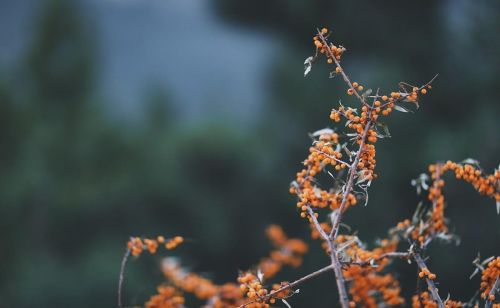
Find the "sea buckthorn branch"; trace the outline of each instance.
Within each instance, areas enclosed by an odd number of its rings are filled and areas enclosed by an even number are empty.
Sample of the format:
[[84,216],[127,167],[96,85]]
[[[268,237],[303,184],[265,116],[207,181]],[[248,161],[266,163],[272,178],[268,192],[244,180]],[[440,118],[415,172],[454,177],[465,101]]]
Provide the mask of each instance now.
[[[422,217],[411,224],[407,221],[399,223],[397,229],[407,230],[408,236],[419,243],[421,248],[424,248],[432,242],[436,237],[441,238],[449,237],[447,225],[444,212],[445,206],[445,200],[443,192],[445,182],[442,178],[445,173],[449,171],[454,173],[457,180],[462,180],[469,183],[482,195],[495,199],[497,203],[497,211],[500,210],[500,170],[496,169],[492,174],[485,174],[479,167],[477,162],[470,159],[468,159],[460,163],[449,161],[442,163],[431,164],[428,169],[430,177],[425,174],[421,175],[420,180],[413,182],[417,188],[417,192],[422,189],[427,190],[427,199],[431,202],[432,206],[422,213]],[[429,178],[432,182],[429,186],[425,183]]]
[[327,157],[328,158],[337,162],[340,164],[344,165],[349,168],[351,168],[351,164],[348,163],[344,161],[339,159],[335,156],[328,154],[330,153],[322,152],[324,151],[317,149],[315,149],[313,150]]
[[[329,236],[333,242],[337,236],[343,212],[346,205],[347,199],[349,195],[353,189],[354,180],[357,174],[357,170],[359,161],[366,141],[368,132],[372,125],[371,115],[373,109],[373,105],[376,100],[375,98],[372,105],[369,109],[368,116],[368,120],[365,126],[363,133],[361,137],[359,148],[355,156],[355,158],[349,169],[348,174],[348,179],[344,190],[341,204],[336,215],[332,215],[332,228],[331,232]],[[378,96],[378,89],[377,94]]]
[[268,279],[276,275],[281,269],[285,265],[291,266],[295,268],[301,265],[303,257],[308,250],[308,245],[300,239],[296,238],[288,238],[281,227],[277,225],[272,225],[267,228],[266,233],[268,237],[276,248],[272,252],[271,250],[269,257],[262,259],[258,265],[258,269],[262,274],[263,278]]
[[[339,300],[343,308],[349,307],[349,301],[342,272],[342,265],[339,260],[337,255],[337,251],[335,245],[333,241],[325,232],[319,223],[317,219],[317,213],[314,213],[309,204],[306,205],[309,214],[309,218],[313,225],[319,233],[328,246],[328,252],[331,261],[331,265],[333,269],[335,274],[337,287],[339,295]],[[296,189],[300,192],[299,188]]]
[[198,298],[204,300],[211,298],[217,293],[218,287],[209,280],[198,275],[184,270],[176,259],[170,257],[168,258],[164,258],[161,264],[162,271],[167,280],[175,286],[185,292],[194,294]]
[[[198,299],[207,302],[204,307],[225,308],[240,306],[251,301],[248,308],[267,308],[278,299],[284,299],[294,294],[294,292],[272,292],[278,290],[289,283],[285,282],[271,286],[273,290],[269,291],[263,283],[264,279],[268,279],[276,275],[285,265],[294,267],[298,267],[302,262],[302,258],[308,249],[307,244],[298,238],[288,238],[280,226],[272,225],[267,228],[266,233],[274,247],[269,256],[261,260],[255,269],[240,273],[237,283],[227,283],[219,286],[206,278],[182,268],[179,261],[174,258],[165,258],[162,263],[162,271],[168,283],[172,284],[176,289],[192,294]],[[170,302],[173,292],[165,292],[168,296],[164,295],[159,289],[159,294],[152,296],[149,308],[158,307],[153,305],[164,299]],[[176,298],[175,303],[179,303],[180,299]]]
[[154,239],[137,237],[131,237],[127,243],[127,247],[125,252],[122,258],[120,269],[118,287],[118,300],[117,298],[119,308],[123,307],[122,302],[122,290],[124,281],[125,267],[127,262],[130,255],[137,257],[145,250],[149,251],[150,254],[155,254],[160,244],[164,244],[165,249],[170,250],[175,248],[184,242],[184,238],[180,236],[176,236],[170,239],[165,239],[165,237],[160,235]]
[[[310,154],[304,162],[305,167],[297,174],[297,180],[291,183],[290,192],[298,197],[297,207],[302,218],[308,218],[312,239],[322,239],[322,246],[330,257],[330,264],[291,283],[284,281],[269,288],[264,284],[264,280],[275,276],[284,265],[299,266],[308,246],[300,239],[288,239],[279,226],[271,226],[267,233],[274,247],[269,256],[262,259],[257,266],[239,275],[236,283],[218,285],[199,275],[186,271],[170,258],[164,260],[162,267],[165,276],[173,286],[161,286],[146,307],[180,307],[184,299],[180,292],[192,293],[199,299],[207,301],[205,307],[222,308],[234,307],[267,308],[278,300],[283,300],[297,293],[293,288],[304,282],[330,270],[334,271],[341,308],[360,306],[366,307],[393,306],[404,304],[399,282],[386,268],[395,259],[415,260],[419,269],[418,277],[426,282],[427,290],[412,296],[413,308],[456,307],[465,307],[463,303],[447,299],[443,301],[440,297],[435,283],[436,275],[430,272],[422,257],[428,245],[436,238],[450,238],[444,215],[443,175],[446,170],[454,171],[457,179],[462,179],[471,184],[479,193],[495,198],[500,212],[500,169],[491,175],[485,175],[476,163],[466,161],[459,163],[448,162],[431,165],[429,169],[433,183],[425,188],[430,206],[417,208],[413,221],[406,219],[390,231],[389,237],[378,242],[376,247],[370,250],[354,235],[339,234],[343,214],[362,197],[368,202],[368,189],[375,174],[375,144],[378,138],[390,137],[383,123],[378,120],[379,115],[387,116],[394,110],[408,112],[401,103],[414,103],[418,109],[419,95],[425,95],[438,75],[420,87],[403,82],[399,82],[399,90],[386,95],[379,94],[371,95],[371,88],[363,93],[364,87],[357,82],[352,82],[339,63],[346,48],[328,42],[329,32],[324,27],[315,35],[316,55],[306,59],[305,75],[310,71],[312,63],[321,54],[325,55],[328,64],[335,64],[335,74],[341,75],[348,87],[347,94],[356,97],[360,104],[362,112],[358,115],[357,109],[342,106],[331,111],[330,118],[335,122],[340,122],[342,115],[350,132],[336,132],[330,129],[323,129],[312,134],[313,144],[309,149]],[[500,308],[495,302],[495,293],[500,286],[500,257],[488,263],[488,268],[483,268],[479,291],[486,307]],[[118,302],[121,308],[121,289],[125,264],[129,255],[138,256],[146,249],[151,253],[155,253],[159,244],[159,239],[132,238],[122,262],[119,285]],[[334,186],[328,190],[321,187],[317,177],[318,172],[327,172],[334,179]],[[330,218],[325,222],[319,223],[319,214],[322,208],[330,208]],[[397,251],[401,238],[409,239],[411,244],[407,252]],[[179,243],[173,240],[165,244],[167,249],[175,248]],[[357,152],[348,148],[348,144],[358,145]],[[341,159],[344,150],[349,158]],[[373,99],[370,105],[366,99]],[[385,134],[379,132],[384,128]]]
[[[437,277],[436,276],[430,272],[423,259],[420,255],[420,254],[414,251],[415,252],[412,252],[413,257],[421,271],[419,274],[419,279],[420,278],[424,278],[425,276],[425,280],[428,286],[428,288],[432,295],[434,299],[440,308],[445,308],[445,306],[442,300],[439,295],[438,291],[433,280]],[[420,277],[421,275],[420,274],[424,274]]]
[[323,239],[329,246],[329,248],[330,250],[335,249],[332,244],[332,242],[329,237],[323,229],[319,223],[316,216],[318,214],[311,209],[310,205],[305,205],[307,206],[307,210],[309,214],[312,221],[312,225],[316,228],[317,231]]
[[344,80],[347,84],[354,94],[362,104],[368,106],[364,98],[358,93],[357,88],[354,87],[350,79],[347,75],[342,68],[340,64],[340,55],[334,55],[324,35],[324,34],[328,33],[324,27],[322,30],[317,29],[317,35],[323,45],[322,46],[317,44],[316,45],[320,50],[324,46],[327,46],[324,49],[329,57],[329,59],[332,59],[335,64],[336,68],[336,73],[338,74],[340,73]]
[[136,237],[132,237],[127,244],[128,249],[131,251],[132,256],[137,257],[145,250],[149,251],[150,254],[156,254],[159,245],[164,245],[165,249],[170,250],[174,249],[178,246],[184,242],[184,238],[180,236],[175,237],[170,239],[166,239],[161,235],[154,239]]
[[381,255],[375,258],[372,258],[368,260],[364,261],[356,262],[342,262],[343,265],[348,265],[367,266],[376,266],[376,262],[380,261],[384,259],[407,259],[411,258],[411,252],[389,252]]
[[500,257],[496,257],[489,261],[487,267],[483,269],[481,279],[480,289],[481,293],[481,298],[486,300],[485,307],[491,307],[492,303],[496,300],[495,293],[500,291]]
[[[270,293],[262,297],[261,299],[265,301],[266,300],[270,299],[274,296],[279,293],[293,288],[303,283],[324,273],[333,270],[333,266],[331,264],[329,265],[324,267],[311,273],[300,278],[276,290],[271,291]],[[257,301],[251,301],[239,306],[239,308],[247,307],[248,306],[256,302]]]
[[496,279],[494,284],[489,293],[485,304],[485,308],[488,308],[492,307],[493,303],[495,300],[496,299],[495,294],[496,293],[500,291],[500,277],[499,275]]
[[185,300],[183,296],[179,291],[179,290],[171,286],[165,285],[161,285],[157,287],[158,293],[152,296],[145,304],[145,308],[183,308]]
[[[349,307],[349,299],[347,295],[343,274],[340,261],[338,258],[334,242],[337,236],[342,215],[344,209],[348,198],[352,190],[357,167],[367,135],[371,125],[371,120],[368,120],[363,133],[358,151],[352,164],[349,169],[347,183],[343,192],[343,196],[341,204],[335,215],[331,215],[332,219],[332,229],[330,234],[326,240],[329,244],[331,250],[330,254],[332,265],[334,268],[341,306],[345,308]],[[371,107],[370,109],[368,118],[371,119]]]
[[[329,140],[333,140],[333,144],[339,143],[337,134],[331,134],[332,137],[320,138],[319,142],[312,147],[311,154],[304,164],[308,167],[297,175],[297,186],[290,191],[298,194],[300,200],[296,205],[302,208],[301,216],[308,219],[328,246],[327,251],[330,255],[336,278],[341,305],[345,308],[349,305],[341,266],[336,245],[336,240],[343,214],[348,204],[353,205],[357,203],[356,196],[352,194],[357,184],[365,192],[366,200],[368,199],[367,190],[370,182],[363,187],[362,183],[367,180],[371,181],[374,177],[375,159],[375,149],[374,145],[378,136],[376,125],[379,112],[386,116],[391,112],[395,102],[402,100],[416,102],[418,95],[415,91],[421,88],[412,87],[413,92],[407,95],[393,92],[390,99],[386,96],[379,96],[378,89],[371,105],[366,102],[366,97],[369,93],[359,94],[364,89],[359,83],[351,81],[340,65],[340,58],[345,48],[329,44],[325,36],[329,31],[323,27],[313,39],[316,46],[316,54],[314,58],[309,58],[305,61],[310,65],[312,60],[318,57],[318,52],[326,55],[328,64],[335,63],[335,72],[342,75],[349,88],[347,94],[356,96],[362,105],[361,117],[357,115],[357,110],[348,107],[347,111],[342,105],[338,111],[332,110],[330,118],[336,122],[340,121],[339,114],[348,119],[346,125],[357,133],[346,135],[360,145],[357,152],[346,151],[350,157],[351,164],[346,163],[335,166],[335,170],[339,171],[344,168],[348,168],[346,179],[340,193],[327,192],[318,188],[313,183],[315,175],[324,168],[325,157],[338,164],[341,154],[332,149]],[[329,204],[332,211],[330,216],[331,226],[328,239],[324,237],[325,232],[317,220],[317,213],[313,212],[312,207],[317,209],[325,207]],[[382,110],[381,103],[378,98],[391,104],[386,109]],[[334,160],[324,154],[330,155],[334,154]],[[422,95],[428,91],[422,88]],[[306,67],[306,75],[311,67]],[[318,153],[323,156],[313,156]],[[355,185],[356,178],[361,178],[357,181]],[[366,272],[371,276],[373,273]],[[301,190],[303,184],[305,189]],[[403,86],[403,91],[407,92]]]

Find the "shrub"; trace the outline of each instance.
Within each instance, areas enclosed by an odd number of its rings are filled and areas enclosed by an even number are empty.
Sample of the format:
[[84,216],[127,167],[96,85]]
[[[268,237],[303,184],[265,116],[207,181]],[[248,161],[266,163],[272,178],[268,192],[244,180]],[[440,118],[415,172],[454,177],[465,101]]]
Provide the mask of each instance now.
[[[500,307],[495,295],[500,287],[500,257],[491,257],[484,260],[475,260],[476,273],[482,272],[478,295],[466,303],[442,298],[436,286],[437,276],[426,264],[427,247],[435,240],[452,241],[454,235],[450,233],[445,213],[444,182],[443,175],[447,172],[453,173],[457,179],[471,184],[479,194],[496,199],[497,211],[500,211],[500,169],[488,175],[481,169],[477,161],[467,159],[461,162],[438,162],[429,166],[428,172],[411,181],[419,194],[425,196],[412,218],[402,220],[389,230],[386,238],[378,242],[375,248],[369,250],[354,233],[341,233],[340,226],[345,212],[360,203],[368,204],[368,191],[372,182],[377,179],[376,166],[376,145],[379,140],[390,136],[384,120],[396,111],[405,113],[418,108],[420,99],[431,91],[433,82],[437,75],[425,84],[418,86],[400,81],[398,89],[386,94],[369,89],[359,82],[352,81],[340,64],[346,49],[340,45],[336,46],[330,40],[332,32],[324,27],[312,38],[317,52],[305,60],[305,76],[310,72],[313,64],[322,60],[333,67],[330,77],[340,76],[347,85],[347,94],[357,100],[357,108],[341,104],[330,112],[330,120],[339,124],[336,130],[323,129],[311,134],[313,141],[303,167],[290,186],[290,193],[297,196],[296,207],[300,215],[310,226],[312,239],[319,240],[330,260],[330,264],[292,282],[284,281],[272,284],[268,283],[284,266],[299,267],[309,247],[302,239],[288,238],[279,226],[274,225],[267,228],[267,234],[274,247],[268,257],[262,259],[254,268],[239,274],[237,281],[219,285],[199,275],[185,270],[175,258],[165,258],[161,268],[168,282],[158,288],[158,294],[152,296],[145,307],[183,307],[185,294],[191,294],[205,302],[206,307],[269,307],[279,300],[288,306],[286,299],[297,294],[297,286],[323,273],[333,271],[341,307],[363,307],[396,306],[411,302],[412,307],[455,307],[478,306],[481,302],[487,307]],[[137,258],[144,250],[154,254],[161,244],[167,249],[173,249],[183,242],[182,236],[169,239],[160,236],[154,239],[131,238],[127,246],[120,276],[118,306],[122,307],[121,294],[124,266],[130,253]],[[408,301],[401,296],[400,285],[390,266],[395,259],[403,259],[409,263],[415,262],[419,269],[417,293]],[[327,190],[317,177],[321,174],[329,175],[330,184]]]

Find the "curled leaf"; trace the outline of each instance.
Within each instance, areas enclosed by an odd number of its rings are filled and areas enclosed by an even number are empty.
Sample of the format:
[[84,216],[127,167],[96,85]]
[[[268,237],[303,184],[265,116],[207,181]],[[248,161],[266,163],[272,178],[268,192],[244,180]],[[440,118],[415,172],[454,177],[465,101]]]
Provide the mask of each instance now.
[[312,62],[314,58],[314,57],[311,56],[307,58],[306,59],[304,62],[304,76],[305,78],[310,71],[311,71],[312,67]]
[[394,108],[395,110],[406,113],[408,112],[412,112],[412,111],[406,108],[399,105],[395,105]]

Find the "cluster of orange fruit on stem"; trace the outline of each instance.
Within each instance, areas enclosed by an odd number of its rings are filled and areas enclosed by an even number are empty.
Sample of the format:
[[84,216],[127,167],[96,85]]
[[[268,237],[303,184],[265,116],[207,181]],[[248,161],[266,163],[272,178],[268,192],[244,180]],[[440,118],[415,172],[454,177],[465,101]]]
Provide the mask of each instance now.
[[[319,188],[315,183],[315,178],[322,170],[328,166],[332,166],[337,172],[348,167],[348,164],[340,160],[343,154],[333,148],[338,145],[338,134],[329,131],[321,134],[313,146],[309,148],[310,153],[308,157],[304,162],[305,168],[297,174],[296,182],[290,187],[290,192],[298,195],[299,200],[297,206],[301,212],[301,217],[305,218],[309,217],[308,211],[308,207],[317,208],[329,208],[333,210],[338,208],[342,199],[342,194],[334,191],[329,191]],[[352,193],[348,197],[347,207],[357,204],[357,200]]]
[[[340,235],[336,238],[337,245],[342,246],[343,244],[350,243],[342,252],[351,264],[348,263],[343,269],[343,274],[346,279],[351,282],[349,292],[352,297],[351,307],[358,303],[363,307],[374,308],[383,305],[387,305],[391,306],[404,304],[404,300],[400,294],[401,289],[399,283],[393,275],[384,272],[384,270],[391,260],[387,258],[383,258],[384,254],[394,252],[397,248],[398,242],[397,238],[387,239],[381,240],[379,246],[372,250],[367,250],[361,247],[354,236]],[[369,260],[377,260],[377,266],[370,266]]]
[[270,225],[267,230],[267,235],[275,247],[275,250],[271,251],[270,256],[261,260],[258,267],[265,278],[270,278],[276,275],[281,269],[283,265],[288,265],[296,268],[302,264],[302,257],[308,250],[308,245],[303,241],[299,239],[289,239],[283,231],[281,227],[277,225]]
[[[255,275],[249,272],[243,274],[238,277],[238,281],[240,284],[240,289],[246,294],[247,298],[255,302],[246,306],[255,308],[260,307],[266,308],[270,306],[268,305],[276,303],[276,299],[282,299],[288,297],[293,292],[289,289],[281,291],[276,291],[288,284],[287,282],[282,282],[279,284],[273,284],[271,294],[263,285],[259,278]],[[268,293],[272,296],[267,297]]]
[[[341,57],[341,56],[345,51],[347,49],[343,48],[345,47],[332,45],[330,46],[324,45],[320,40],[319,35],[318,37],[317,35],[313,37],[313,41],[317,49],[320,53],[325,53],[333,55],[337,61],[340,61]],[[328,32],[328,29],[324,28],[321,29],[321,34],[325,36]],[[327,58],[327,63],[331,65],[334,61],[329,55]],[[340,73],[340,70],[336,73]]]
[[[378,91],[373,97],[368,90],[360,96],[365,87],[358,82],[351,82],[339,64],[346,48],[327,43],[326,39],[331,33],[324,27],[313,39],[317,55],[324,54],[328,64],[335,64],[335,73],[342,75],[348,86],[347,95],[356,95],[361,104],[361,111],[341,105],[330,112],[330,119],[337,123],[344,119],[349,133],[336,132],[330,129],[324,129],[313,134],[314,140],[303,168],[297,175],[289,190],[298,197],[297,207],[300,211],[300,216],[310,221],[312,239],[321,238],[323,247],[331,257],[338,261],[339,266],[333,269],[343,277],[340,284],[345,287],[343,278],[348,283],[351,302],[346,297],[341,306],[374,308],[380,306],[392,306],[404,304],[398,279],[385,270],[395,256],[404,259],[414,258],[421,269],[417,276],[427,281],[429,291],[420,292],[412,297],[412,307],[417,308],[431,308],[443,305],[433,281],[437,276],[430,272],[418,253],[425,250],[425,244],[431,241],[435,235],[448,233],[444,214],[443,175],[446,171],[453,171],[456,178],[470,183],[480,193],[500,201],[500,170],[491,175],[485,175],[475,164],[447,162],[434,164],[429,167],[431,182],[427,196],[432,205],[419,219],[404,220],[391,230],[389,238],[381,240],[376,248],[367,250],[355,235],[337,235],[338,225],[335,221],[318,223],[318,210],[326,208],[337,212],[335,217],[340,217],[341,212],[358,203],[359,194],[354,193],[354,186],[363,189],[368,188],[362,184],[375,179],[376,155],[375,144],[382,135],[378,131],[380,116],[388,116],[395,110],[401,111],[401,102],[415,103],[418,108],[419,95],[425,95],[431,88],[430,82],[423,86],[417,87],[400,82],[401,92],[392,92],[387,95],[379,95]],[[158,294],[152,296],[146,304],[146,308],[181,308],[185,302],[182,292],[190,293],[200,300],[208,301],[206,307],[223,308],[241,306],[252,308],[268,308],[278,300],[287,298],[296,293],[291,289],[303,278],[291,283],[285,281],[278,284],[266,285],[263,281],[273,277],[285,266],[299,267],[308,249],[307,243],[299,239],[288,238],[279,225],[271,225],[267,230],[267,235],[274,247],[268,257],[262,259],[254,269],[239,273],[237,283],[215,284],[210,280],[182,268],[176,259],[166,257],[162,264],[162,270],[169,284],[158,287]],[[178,236],[168,240],[161,236],[154,239],[134,237],[126,245],[133,256],[139,256],[145,249],[153,255],[161,244],[167,249],[173,249],[183,242],[183,238]],[[494,288],[500,287],[500,256],[488,263],[482,274],[480,289],[482,298],[495,302]],[[317,176],[326,170],[333,177],[337,185],[328,190],[319,187]],[[412,248],[406,252],[396,252],[401,237],[421,244],[417,252]],[[445,308],[463,307],[463,303],[447,299],[444,303]],[[356,152],[346,148],[349,143],[360,145]],[[374,98],[370,105],[365,98]],[[347,179],[342,180],[347,169]],[[336,265],[333,260],[330,267]],[[498,303],[492,306],[498,308]]]
[[436,279],[436,275],[435,274],[430,272],[427,268],[425,268],[421,270],[418,275],[419,278],[423,278],[422,279],[427,277],[428,279],[432,280]]
[[145,304],[145,308],[178,308],[183,307],[185,300],[184,298],[177,289],[171,286],[162,285],[157,288],[158,294],[152,296]]
[[500,288],[500,283],[497,282],[498,279],[500,279],[500,257],[498,257],[489,262],[487,266],[482,273],[480,288],[481,292],[481,298],[486,299],[493,302],[496,298],[494,294],[490,294],[490,293],[496,282],[497,284],[497,288]]
[[182,295],[180,291],[193,294],[197,299],[210,301],[210,307],[219,308],[227,308],[242,305],[251,308],[266,308],[278,299],[282,299],[291,295],[293,291],[288,289],[276,291],[286,286],[287,282],[272,285],[272,289],[268,290],[262,283],[261,279],[269,279],[276,275],[284,265],[295,267],[301,266],[303,255],[308,251],[308,246],[304,241],[293,238],[288,238],[281,228],[275,224],[267,228],[267,235],[275,248],[267,258],[262,259],[256,267],[258,270],[241,273],[237,280],[239,284],[229,283],[218,285],[200,275],[184,270],[175,258],[165,258],[162,263],[162,270],[165,277],[171,286],[163,285],[158,288],[158,294],[152,296],[146,304],[147,308],[172,308],[181,307],[181,301]]
[[430,165],[429,170],[432,183],[429,188],[427,198],[433,204],[427,218],[422,224],[411,226],[409,220],[399,223],[397,228],[402,229],[412,228],[410,234],[412,239],[418,241],[422,247],[429,238],[439,233],[446,234],[448,230],[445,218],[444,210],[445,206],[445,199],[443,193],[445,182],[442,178],[445,172],[450,171],[454,172],[456,179],[460,179],[471,184],[479,193],[495,199],[498,203],[500,200],[500,170],[497,169],[493,174],[485,174],[478,168],[470,164],[464,163],[456,163],[448,160],[446,163],[439,163]]
[[159,245],[164,245],[165,249],[170,250],[174,249],[178,246],[183,243],[184,239],[183,237],[179,236],[166,240],[164,236],[159,236],[154,239],[147,238],[133,237],[128,241],[127,246],[133,256],[137,257],[146,249],[149,253],[154,254],[157,252]]
[[[415,308],[435,308],[439,307],[438,303],[435,301],[427,291],[425,291],[413,296],[412,299],[412,307]],[[444,303],[445,308],[458,308],[463,307],[463,303],[458,301],[448,300]],[[478,308],[477,304],[474,308]]]

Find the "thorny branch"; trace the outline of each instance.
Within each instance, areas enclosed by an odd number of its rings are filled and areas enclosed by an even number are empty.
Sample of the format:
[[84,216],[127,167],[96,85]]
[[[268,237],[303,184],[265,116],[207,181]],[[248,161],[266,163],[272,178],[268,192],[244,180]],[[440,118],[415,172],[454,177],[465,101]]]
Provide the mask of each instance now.
[[[425,279],[428,286],[428,288],[432,295],[434,299],[437,303],[439,308],[445,308],[445,306],[443,302],[438,293],[438,290],[435,285],[433,281],[427,277]],[[420,254],[416,252],[412,252],[413,257],[416,262],[418,266],[421,270],[428,270],[428,269],[424,261],[420,255]]]
[[[372,106],[369,109],[368,119],[363,132],[359,149],[353,162],[349,167],[348,180],[344,190],[341,204],[337,211],[337,215],[332,215],[332,229],[328,239],[329,247],[332,247],[330,254],[336,277],[340,301],[342,307],[348,307],[348,299],[340,262],[337,255],[337,252],[333,243],[337,235],[342,216],[342,213],[345,207],[347,200],[347,196],[352,192],[355,177],[357,173],[356,170],[367,136],[367,134],[372,124],[371,118]],[[339,61],[335,57],[330,48],[326,48],[327,53],[333,60],[335,64],[339,69],[344,80],[361,103],[363,105],[368,105],[363,97],[357,92],[349,78],[340,65]],[[322,33],[318,30],[318,37],[324,45],[328,47],[329,45]]]
[[492,307],[492,301],[490,300],[490,296],[494,296],[498,289],[499,291],[500,287],[500,277],[497,277],[496,281],[495,282],[488,295],[488,297],[485,304],[485,308],[489,308]]
[[345,286],[345,283],[342,271],[342,265],[339,260],[337,254],[337,250],[333,241],[324,231],[318,222],[315,214],[308,205],[307,209],[313,223],[315,227],[319,233],[321,235],[328,245],[331,262],[331,266],[333,269],[335,274],[336,280],[339,296],[339,300],[343,308],[349,307],[349,301],[347,293]]
[[[311,273],[296,280],[276,290],[272,291],[268,294],[259,298],[260,301],[264,301],[274,297],[281,292],[286,290],[291,289],[301,284],[326,272],[333,270],[334,268],[332,264],[324,267]],[[372,260],[377,261],[388,258],[408,258],[411,254],[407,252],[392,252],[390,253],[386,253],[377,258]],[[370,265],[370,261],[365,262],[342,262],[342,265],[347,266],[351,265],[362,266],[366,266]],[[250,301],[238,307],[243,308],[257,301]]]
[[351,164],[348,163],[335,157],[335,156],[329,154],[317,149],[315,149],[313,150],[325,156],[326,157],[331,159],[334,160],[339,163],[348,166],[346,167],[351,167]]
[[[267,300],[271,298],[277,294],[288,289],[290,289],[308,280],[333,269],[333,265],[329,265],[327,266],[322,268],[318,270],[300,278],[291,283],[284,286],[279,289],[271,291],[270,293],[266,295],[261,297],[259,300]],[[250,301],[238,307],[242,308],[256,302],[257,301]]]
[[[340,73],[344,80],[346,82],[350,89],[352,89],[355,96],[359,99],[362,104],[368,106],[368,105],[365,100],[358,92],[356,88],[354,88],[350,79],[344,71],[340,65],[339,61],[337,60],[335,56],[330,49],[331,48],[326,48],[326,51],[328,54],[333,60],[336,66],[340,69]],[[320,39],[322,43],[323,45],[328,47],[329,45],[321,31],[317,29],[319,39]]]
[[407,259],[411,257],[411,253],[409,252],[388,252],[390,253],[385,253],[376,258],[372,258],[372,259],[361,262],[347,262],[344,264],[348,265],[367,266],[372,266],[374,261],[375,262],[389,258],[394,258]]

